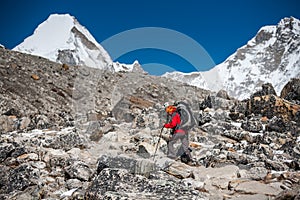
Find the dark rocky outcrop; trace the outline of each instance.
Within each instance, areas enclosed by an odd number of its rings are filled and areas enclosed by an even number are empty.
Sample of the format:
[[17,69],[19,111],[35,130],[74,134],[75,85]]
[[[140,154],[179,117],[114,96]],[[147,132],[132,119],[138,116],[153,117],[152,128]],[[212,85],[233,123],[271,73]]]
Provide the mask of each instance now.
[[267,83],[262,85],[262,89],[258,91],[253,94],[252,94],[250,98],[259,97],[269,95],[275,95],[276,97],[276,93],[272,85],[273,84]]
[[296,104],[300,105],[300,79],[298,78],[293,78],[284,86],[281,92],[280,97],[289,101]]

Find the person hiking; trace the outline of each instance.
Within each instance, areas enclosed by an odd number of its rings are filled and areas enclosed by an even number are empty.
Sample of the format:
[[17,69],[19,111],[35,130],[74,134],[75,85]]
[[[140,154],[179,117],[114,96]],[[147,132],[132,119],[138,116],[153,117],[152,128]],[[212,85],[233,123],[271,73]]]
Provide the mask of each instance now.
[[[181,120],[181,118],[178,112],[176,107],[172,105],[168,105],[165,110],[167,113],[171,118],[170,122],[165,124],[164,123],[164,128],[168,128],[172,129],[170,139],[168,143],[168,150],[167,157],[174,159],[178,158],[178,156],[181,156],[185,153],[188,158],[191,159],[191,155],[189,147],[188,136],[187,131],[180,128]],[[181,140],[181,148],[184,152],[178,152],[181,154],[177,155],[179,153],[175,151],[174,144],[179,140]]]

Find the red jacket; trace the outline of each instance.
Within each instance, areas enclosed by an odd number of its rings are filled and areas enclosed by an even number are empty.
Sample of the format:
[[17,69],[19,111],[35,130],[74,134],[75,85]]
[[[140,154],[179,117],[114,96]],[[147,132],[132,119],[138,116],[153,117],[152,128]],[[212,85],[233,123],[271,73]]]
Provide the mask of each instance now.
[[166,128],[176,129],[174,131],[174,133],[179,133],[177,132],[184,133],[185,133],[185,131],[181,129],[180,128],[181,118],[180,120],[180,116],[176,111],[175,115],[173,114],[172,113],[172,118],[170,122],[164,125],[165,129]]

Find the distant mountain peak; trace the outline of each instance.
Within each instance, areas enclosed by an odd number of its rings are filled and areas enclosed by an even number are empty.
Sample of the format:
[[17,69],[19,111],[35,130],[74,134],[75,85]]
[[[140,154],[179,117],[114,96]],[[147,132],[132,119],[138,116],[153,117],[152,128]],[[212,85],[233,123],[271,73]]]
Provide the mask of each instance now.
[[258,90],[264,83],[272,83],[277,94],[279,94],[284,85],[292,78],[300,77],[300,20],[293,17],[289,18],[284,18],[276,25],[262,27],[252,39],[245,45],[239,48],[235,53],[230,56],[222,63],[216,66],[212,69],[206,72],[197,72],[198,75],[192,74],[185,74],[169,73],[164,75],[164,76],[181,81],[185,81],[189,84],[211,90],[216,91],[223,89],[227,91],[229,95],[239,99],[244,99],[249,97],[254,92]]
[[99,44],[85,27],[80,24],[76,18],[68,14],[51,14],[46,21],[42,23],[35,29],[34,34],[25,39],[24,41],[13,49],[14,50],[47,58],[55,62],[65,63],[71,65],[80,65],[104,69],[108,68],[113,62],[104,48]]

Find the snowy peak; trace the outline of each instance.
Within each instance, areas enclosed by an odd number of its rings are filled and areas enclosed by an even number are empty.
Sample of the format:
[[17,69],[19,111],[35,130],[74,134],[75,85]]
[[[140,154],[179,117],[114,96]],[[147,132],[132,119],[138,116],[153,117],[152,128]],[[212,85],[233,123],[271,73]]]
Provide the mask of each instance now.
[[217,66],[217,67],[222,75],[224,88],[233,96],[241,98],[248,98],[250,94],[257,90],[265,83],[271,83],[274,87],[277,94],[279,94],[284,85],[292,78],[299,77],[300,69],[300,31],[299,27],[300,21],[294,18],[284,18],[279,22],[277,26],[267,26],[263,27],[258,31],[257,35],[244,46],[239,49],[223,63]]
[[222,63],[210,70],[205,72],[201,72],[190,74],[180,75],[180,79],[176,74],[169,73],[164,76],[180,81],[184,81],[188,79],[189,84],[215,91],[222,89],[226,90],[230,95],[239,99],[243,99],[248,98],[251,94],[260,89],[264,83],[272,83],[277,94],[280,94],[280,92],[283,87],[291,78],[300,77],[300,21],[294,17],[281,19],[277,26],[263,26],[254,37],[230,56]]
[[269,46],[276,45],[275,42],[281,42],[281,45],[290,45],[291,42],[298,39],[299,38],[300,28],[300,20],[292,17],[290,18],[285,18],[280,21],[277,26],[265,26],[260,29],[255,37],[247,43],[250,46],[262,44],[267,47]]
[[126,64],[117,62],[113,62],[110,66],[110,70],[114,72],[129,72],[127,71],[142,73],[146,73],[143,69],[139,62],[137,60],[132,64]]
[[293,34],[291,35],[298,34],[299,34],[300,30],[300,21],[297,19],[293,17],[289,17],[291,18],[285,18],[280,21],[277,27],[278,33],[284,35],[284,34],[288,35]]
[[94,38],[85,27],[82,26],[74,17],[67,14],[51,14],[49,18],[37,27],[33,35],[27,38],[20,44],[13,49],[14,50],[44,57],[56,62],[64,63],[72,65],[84,65],[97,68],[105,68],[108,64],[113,63],[109,55],[105,50]]

